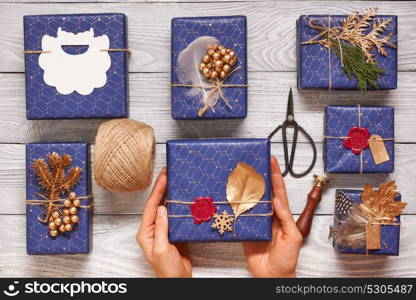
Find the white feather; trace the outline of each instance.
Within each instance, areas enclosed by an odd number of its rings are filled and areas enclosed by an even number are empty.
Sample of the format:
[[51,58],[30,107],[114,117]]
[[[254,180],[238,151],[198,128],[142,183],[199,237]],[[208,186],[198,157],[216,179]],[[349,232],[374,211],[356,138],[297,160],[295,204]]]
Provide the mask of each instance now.
[[[178,57],[177,68],[177,72],[178,78],[182,84],[189,84],[201,86],[209,86],[210,84],[201,73],[199,69],[199,66],[203,57],[206,53],[210,45],[218,44],[218,40],[214,37],[208,36],[203,36],[196,39],[192,42],[180,53]],[[194,96],[201,95],[201,101],[204,102],[207,95],[207,93],[204,89],[198,88],[188,88],[187,93],[188,96]]]

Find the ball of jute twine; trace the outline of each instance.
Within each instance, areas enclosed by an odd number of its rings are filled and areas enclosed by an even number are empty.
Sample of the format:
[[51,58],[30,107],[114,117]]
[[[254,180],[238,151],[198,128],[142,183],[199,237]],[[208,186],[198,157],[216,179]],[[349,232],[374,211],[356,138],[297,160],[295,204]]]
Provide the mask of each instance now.
[[95,152],[93,164],[95,179],[98,185],[112,191],[121,192],[127,192],[140,190],[149,186],[152,180],[153,163],[155,144],[153,128],[142,122],[136,121],[129,119],[116,119],[105,122],[101,125],[98,130],[95,143]]

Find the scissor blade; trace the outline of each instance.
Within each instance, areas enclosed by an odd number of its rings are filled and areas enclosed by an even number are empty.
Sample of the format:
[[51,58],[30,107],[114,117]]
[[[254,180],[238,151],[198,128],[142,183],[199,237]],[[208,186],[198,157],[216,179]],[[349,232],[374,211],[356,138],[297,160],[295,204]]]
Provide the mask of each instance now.
[[287,117],[291,115],[293,118],[294,116],[293,100],[292,89],[293,88],[290,88],[289,97],[288,96],[287,112]]

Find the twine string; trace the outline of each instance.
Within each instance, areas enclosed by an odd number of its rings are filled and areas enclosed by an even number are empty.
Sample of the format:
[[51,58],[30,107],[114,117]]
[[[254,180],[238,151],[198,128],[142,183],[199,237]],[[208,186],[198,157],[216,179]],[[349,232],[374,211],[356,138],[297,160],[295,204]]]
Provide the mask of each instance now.
[[[130,57],[133,53],[132,50],[124,48],[119,48],[121,49],[115,48],[111,48],[107,49],[100,49],[101,52],[127,52]],[[43,54],[52,53],[52,51],[48,50],[24,50],[23,53],[26,54]]]
[[[214,201],[211,203],[216,204],[233,204],[250,203],[272,203],[272,201],[234,201],[231,203],[227,201]],[[185,201],[175,200],[166,200],[165,203],[173,203],[180,204],[191,205],[195,203],[193,202]]]
[[[273,211],[270,212],[261,214],[242,214],[237,217],[239,217],[243,216],[247,217],[264,216],[271,216],[273,215]],[[194,202],[175,200],[166,200],[165,203],[171,203],[188,205],[192,205]],[[249,203],[272,203],[272,201],[266,200],[262,201],[233,201],[232,204]],[[169,215],[168,213],[168,217],[175,218],[183,218],[194,217],[191,215]],[[214,201],[211,203],[216,204],[230,204],[230,202],[226,201]],[[234,214],[229,216],[234,216],[235,218]]]
[[[328,48],[328,90],[330,91],[332,88],[332,73],[331,50],[332,49]],[[330,32],[331,18],[332,17],[328,16],[328,23],[327,38],[329,44],[330,38]]]
[[98,185],[106,189],[117,192],[132,192],[147,188],[151,184],[154,164],[155,143],[154,132],[153,128],[145,123],[129,119],[115,119],[102,123],[96,134],[94,161],[93,168],[95,180]]
[[[47,212],[45,218],[43,219],[38,216],[37,218],[40,222],[45,223],[47,222],[50,216],[51,209],[53,208],[64,207],[63,203],[64,201],[70,199],[68,198],[48,199],[47,197],[39,193],[35,193],[37,196],[44,198],[42,199],[29,199],[25,200],[25,204],[27,205],[40,206],[44,206],[47,208]],[[93,203],[92,202],[87,205],[82,205],[77,208],[88,209],[89,209],[93,207]],[[76,197],[76,199],[93,199],[92,195],[87,195],[89,196],[84,196]]]
[[[238,218],[243,217],[255,217],[259,216],[262,217],[273,216],[274,212],[272,211],[270,211],[270,212],[262,214],[244,214],[238,215]],[[172,215],[168,214],[168,217],[173,218],[190,218],[194,216],[190,215]],[[231,214],[233,215],[228,215],[234,217],[235,217],[235,215]]]

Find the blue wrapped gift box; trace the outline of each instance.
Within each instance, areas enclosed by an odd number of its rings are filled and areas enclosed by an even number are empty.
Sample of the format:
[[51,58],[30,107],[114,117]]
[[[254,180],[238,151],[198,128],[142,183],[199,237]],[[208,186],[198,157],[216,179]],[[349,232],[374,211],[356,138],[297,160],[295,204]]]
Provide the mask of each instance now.
[[[26,100],[27,120],[40,119],[97,118],[116,118],[127,117],[128,112],[127,99],[128,95],[127,86],[127,52],[119,51],[127,48],[126,15],[117,13],[105,14],[44,15],[36,15],[24,16],[25,82],[26,80]],[[107,49],[118,49],[118,51],[100,51]]]
[[[324,135],[324,163],[325,171],[329,173],[392,173],[394,170],[394,108],[387,106],[327,106],[325,110]],[[349,132],[354,127],[359,127],[368,129],[369,133],[378,135],[383,139],[386,150],[390,159],[380,164],[376,165],[373,157],[370,148],[363,149],[360,154],[355,154],[343,145],[344,138],[348,136]]]
[[[203,140],[173,140],[167,142],[167,169],[168,175],[167,206],[169,221],[169,242],[202,242],[225,241],[267,241],[271,239],[271,216],[257,216],[257,214],[269,214],[272,209],[271,201],[270,178],[270,145],[268,139],[208,139]],[[239,216],[235,222],[233,231],[222,234],[211,227],[213,219],[196,225],[190,212],[190,205],[171,202],[178,201],[193,203],[197,197],[211,197],[214,202],[226,202],[220,204],[216,204],[217,214],[225,210],[230,215],[234,214],[226,198],[226,187],[228,177],[239,162],[246,163],[255,169],[265,179],[265,191],[259,203],[247,212],[252,216]]]
[[[340,60],[333,51],[329,57],[327,49],[319,44],[312,44],[302,45],[300,44],[318,35],[319,31],[310,27],[308,23],[310,18],[317,20],[324,26],[328,26],[329,16],[331,19],[331,27],[340,26],[347,15],[301,15],[297,21],[297,83],[299,89],[309,89],[358,90],[357,79],[353,76],[351,79],[343,72]],[[387,52],[387,56],[382,55],[375,50],[373,50],[377,64],[381,68],[386,71],[380,76],[378,89],[383,90],[397,89],[397,48],[385,47]],[[393,34],[391,41],[397,45],[397,40],[398,36],[397,29],[397,16],[393,15],[378,15],[373,22],[378,22],[390,17],[392,21],[386,28],[383,35]],[[368,85],[367,90],[374,90],[374,87]]]
[[[58,237],[53,238],[49,235],[48,224],[42,223],[38,220],[38,217],[43,218],[45,210],[44,206],[26,204],[26,215],[27,225],[26,229],[27,245],[27,254],[84,254],[89,253],[90,245],[90,239],[89,235],[90,229],[90,209],[78,209],[79,223],[74,226],[71,232],[60,233]],[[34,173],[31,165],[35,159],[43,158],[47,161],[46,156],[50,153],[55,152],[60,155],[67,154],[72,155],[72,162],[71,166],[77,166],[83,169],[79,183],[74,187],[73,191],[80,197],[89,195],[88,180],[88,147],[86,143],[30,143],[26,145],[26,196],[28,200],[44,199],[36,193],[43,193],[43,191],[38,183],[38,178]],[[88,205],[88,199],[81,199],[82,205]],[[62,197],[67,197],[67,195],[62,195]]]
[[[224,82],[226,84],[247,84],[247,21],[245,16],[226,16],[222,17],[204,17],[182,18],[172,18],[171,31],[171,83],[176,84],[181,83],[178,77],[178,58],[181,52],[191,43],[198,38],[204,36],[209,36],[217,38],[220,44],[227,48],[232,48],[236,53],[238,61],[235,67],[241,67],[239,70],[229,76]],[[202,118],[198,116],[198,112],[201,107],[202,100],[200,95],[194,96],[188,94],[190,87],[182,87],[174,86],[171,88],[172,106],[172,117],[175,119],[203,119],[236,118],[245,118],[247,114],[247,87],[232,87],[222,88],[223,94],[231,106],[229,108],[224,101],[220,98],[213,110],[208,109]]]
[[[378,250],[368,250],[368,254],[385,255],[392,255],[396,256],[399,255],[400,233],[400,226],[392,225],[380,225],[381,248]],[[335,250],[339,253],[350,254],[367,254],[367,250],[365,247],[355,248],[354,247],[338,245],[334,241],[334,246]],[[344,193],[352,203],[362,203],[361,196],[362,190],[337,189],[335,194]],[[340,221],[344,220],[345,216],[342,212],[335,208],[335,217],[334,224],[340,224],[339,220]],[[402,195],[398,194],[395,200],[397,201],[401,201],[401,196]],[[396,223],[400,223],[400,216],[396,216]]]

